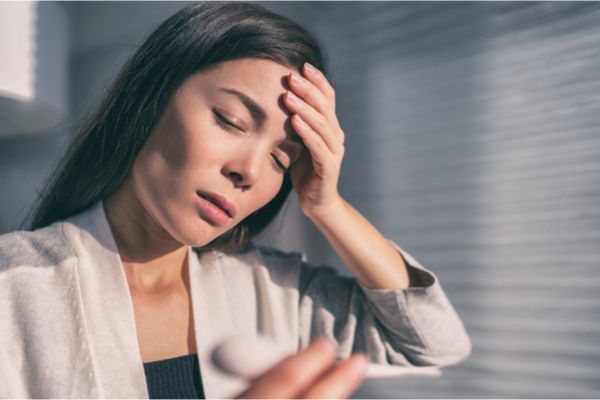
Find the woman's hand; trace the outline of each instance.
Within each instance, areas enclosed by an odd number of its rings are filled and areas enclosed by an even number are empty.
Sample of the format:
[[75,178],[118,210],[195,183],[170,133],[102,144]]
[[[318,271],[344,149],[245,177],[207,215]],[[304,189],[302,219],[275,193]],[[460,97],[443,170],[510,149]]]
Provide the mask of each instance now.
[[364,379],[368,364],[368,359],[364,354],[358,353],[335,365],[336,350],[334,346],[328,339],[320,338],[311,343],[306,349],[285,359],[261,376],[253,380],[249,388],[239,394],[236,398],[347,398],[352,394]]
[[288,91],[285,96],[285,103],[292,113],[291,122],[294,129],[304,142],[306,149],[292,167],[290,172],[293,185],[298,195],[300,206],[304,214],[310,218],[315,217],[342,204],[337,187],[344,150],[344,134],[338,122],[335,112],[335,94],[334,90],[324,75],[306,62],[303,67],[303,76],[299,84],[292,78],[298,74],[290,74],[288,81],[293,91]]
[[292,112],[291,123],[296,132],[302,139],[306,148],[299,160],[292,165],[290,173],[293,185],[298,194],[301,210],[317,227],[360,283],[368,288],[391,289],[404,289],[411,285],[407,264],[393,245],[363,216],[340,196],[337,188],[344,149],[344,134],[338,123],[335,111],[335,97],[334,90],[320,70],[311,75],[308,63],[302,66],[303,85],[295,84],[290,76],[288,79],[290,86],[299,99],[294,104],[291,100],[293,93],[289,91],[284,97],[286,105]]

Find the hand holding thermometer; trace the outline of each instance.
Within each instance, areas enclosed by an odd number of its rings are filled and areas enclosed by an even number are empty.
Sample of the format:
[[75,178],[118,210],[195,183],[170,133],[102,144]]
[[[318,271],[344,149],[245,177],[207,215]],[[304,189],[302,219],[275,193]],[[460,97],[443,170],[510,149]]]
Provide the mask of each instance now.
[[[213,350],[212,361],[222,372],[247,380],[252,380],[260,376],[272,368],[284,359],[294,353],[285,350],[275,341],[265,336],[243,337],[232,338],[222,343]],[[406,375],[422,375],[439,376],[442,372],[436,367],[397,366],[369,363],[366,376],[368,378],[396,377]]]

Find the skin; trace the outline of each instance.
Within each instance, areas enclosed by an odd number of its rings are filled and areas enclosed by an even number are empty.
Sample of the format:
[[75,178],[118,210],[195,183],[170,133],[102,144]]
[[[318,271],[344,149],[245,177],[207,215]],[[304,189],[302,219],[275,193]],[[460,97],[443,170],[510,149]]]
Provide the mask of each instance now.
[[336,349],[333,342],[325,338],[319,338],[311,343],[307,348],[297,354],[287,358],[258,378],[251,382],[249,388],[239,394],[237,398],[331,398],[347,398],[352,394],[364,379],[368,364],[368,358],[363,354],[357,353],[336,365],[335,361]]
[[[337,188],[344,151],[344,134],[335,115],[335,92],[321,71],[311,73],[306,63],[300,71],[267,60],[245,59],[226,62],[191,76],[180,86],[138,156],[127,180],[104,204],[107,217],[117,244],[133,300],[140,350],[144,363],[196,352],[186,259],[188,246],[204,246],[233,227],[247,216],[269,202],[278,192],[284,176],[280,164],[288,168],[303,212],[323,234],[360,283],[368,287],[384,289],[401,289],[419,284],[402,257],[377,229],[340,196]],[[210,191],[226,197],[237,209],[237,215],[221,225],[198,213],[196,190]],[[236,96],[223,92],[221,88],[235,89],[254,99],[264,110],[266,117],[262,124],[255,123],[249,111]],[[315,374],[324,373],[323,365],[331,365],[331,361],[315,352],[309,352],[299,360],[309,360],[320,366]],[[312,381],[317,387],[330,387],[326,382],[338,381],[332,377],[348,375],[341,363],[341,373],[331,375],[321,386]],[[347,382],[331,392],[342,393],[357,382],[348,376]],[[296,393],[306,392],[308,383],[303,381]],[[292,80],[293,75],[300,78],[299,84]]]

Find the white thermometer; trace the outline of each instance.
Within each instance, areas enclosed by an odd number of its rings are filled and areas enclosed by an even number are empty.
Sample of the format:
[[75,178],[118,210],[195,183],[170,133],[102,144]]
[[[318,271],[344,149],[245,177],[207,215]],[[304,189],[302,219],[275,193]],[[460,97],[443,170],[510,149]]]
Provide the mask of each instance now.
[[[230,339],[215,347],[212,353],[212,362],[223,372],[247,380],[251,380],[263,374],[292,353],[284,350],[277,342],[264,336],[256,337],[242,337]],[[437,376],[441,375],[441,371],[436,367],[396,366],[370,363],[365,377],[372,378],[396,377],[407,375],[420,375]]]

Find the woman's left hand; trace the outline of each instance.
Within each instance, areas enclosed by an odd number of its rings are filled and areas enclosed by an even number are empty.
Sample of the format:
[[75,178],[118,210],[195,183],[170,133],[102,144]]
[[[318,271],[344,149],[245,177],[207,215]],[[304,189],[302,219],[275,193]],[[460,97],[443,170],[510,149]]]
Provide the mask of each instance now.
[[292,113],[291,122],[294,129],[303,141],[306,148],[299,159],[292,166],[290,172],[293,185],[298,195],[300,206],[304,214],[310,218],[317,217],[343,203],[337,188],[342,160],[344,153],[344,133],[340,126],[335,113],[335,92],[323,73],[316,69],[311,73],[310,65],[306,62],[303,67],[303,76],[299,84],[294,81],[293,76],[299,77],[294,73],[287,78],[293,91],[288,91],[285,96],[285,104]]

